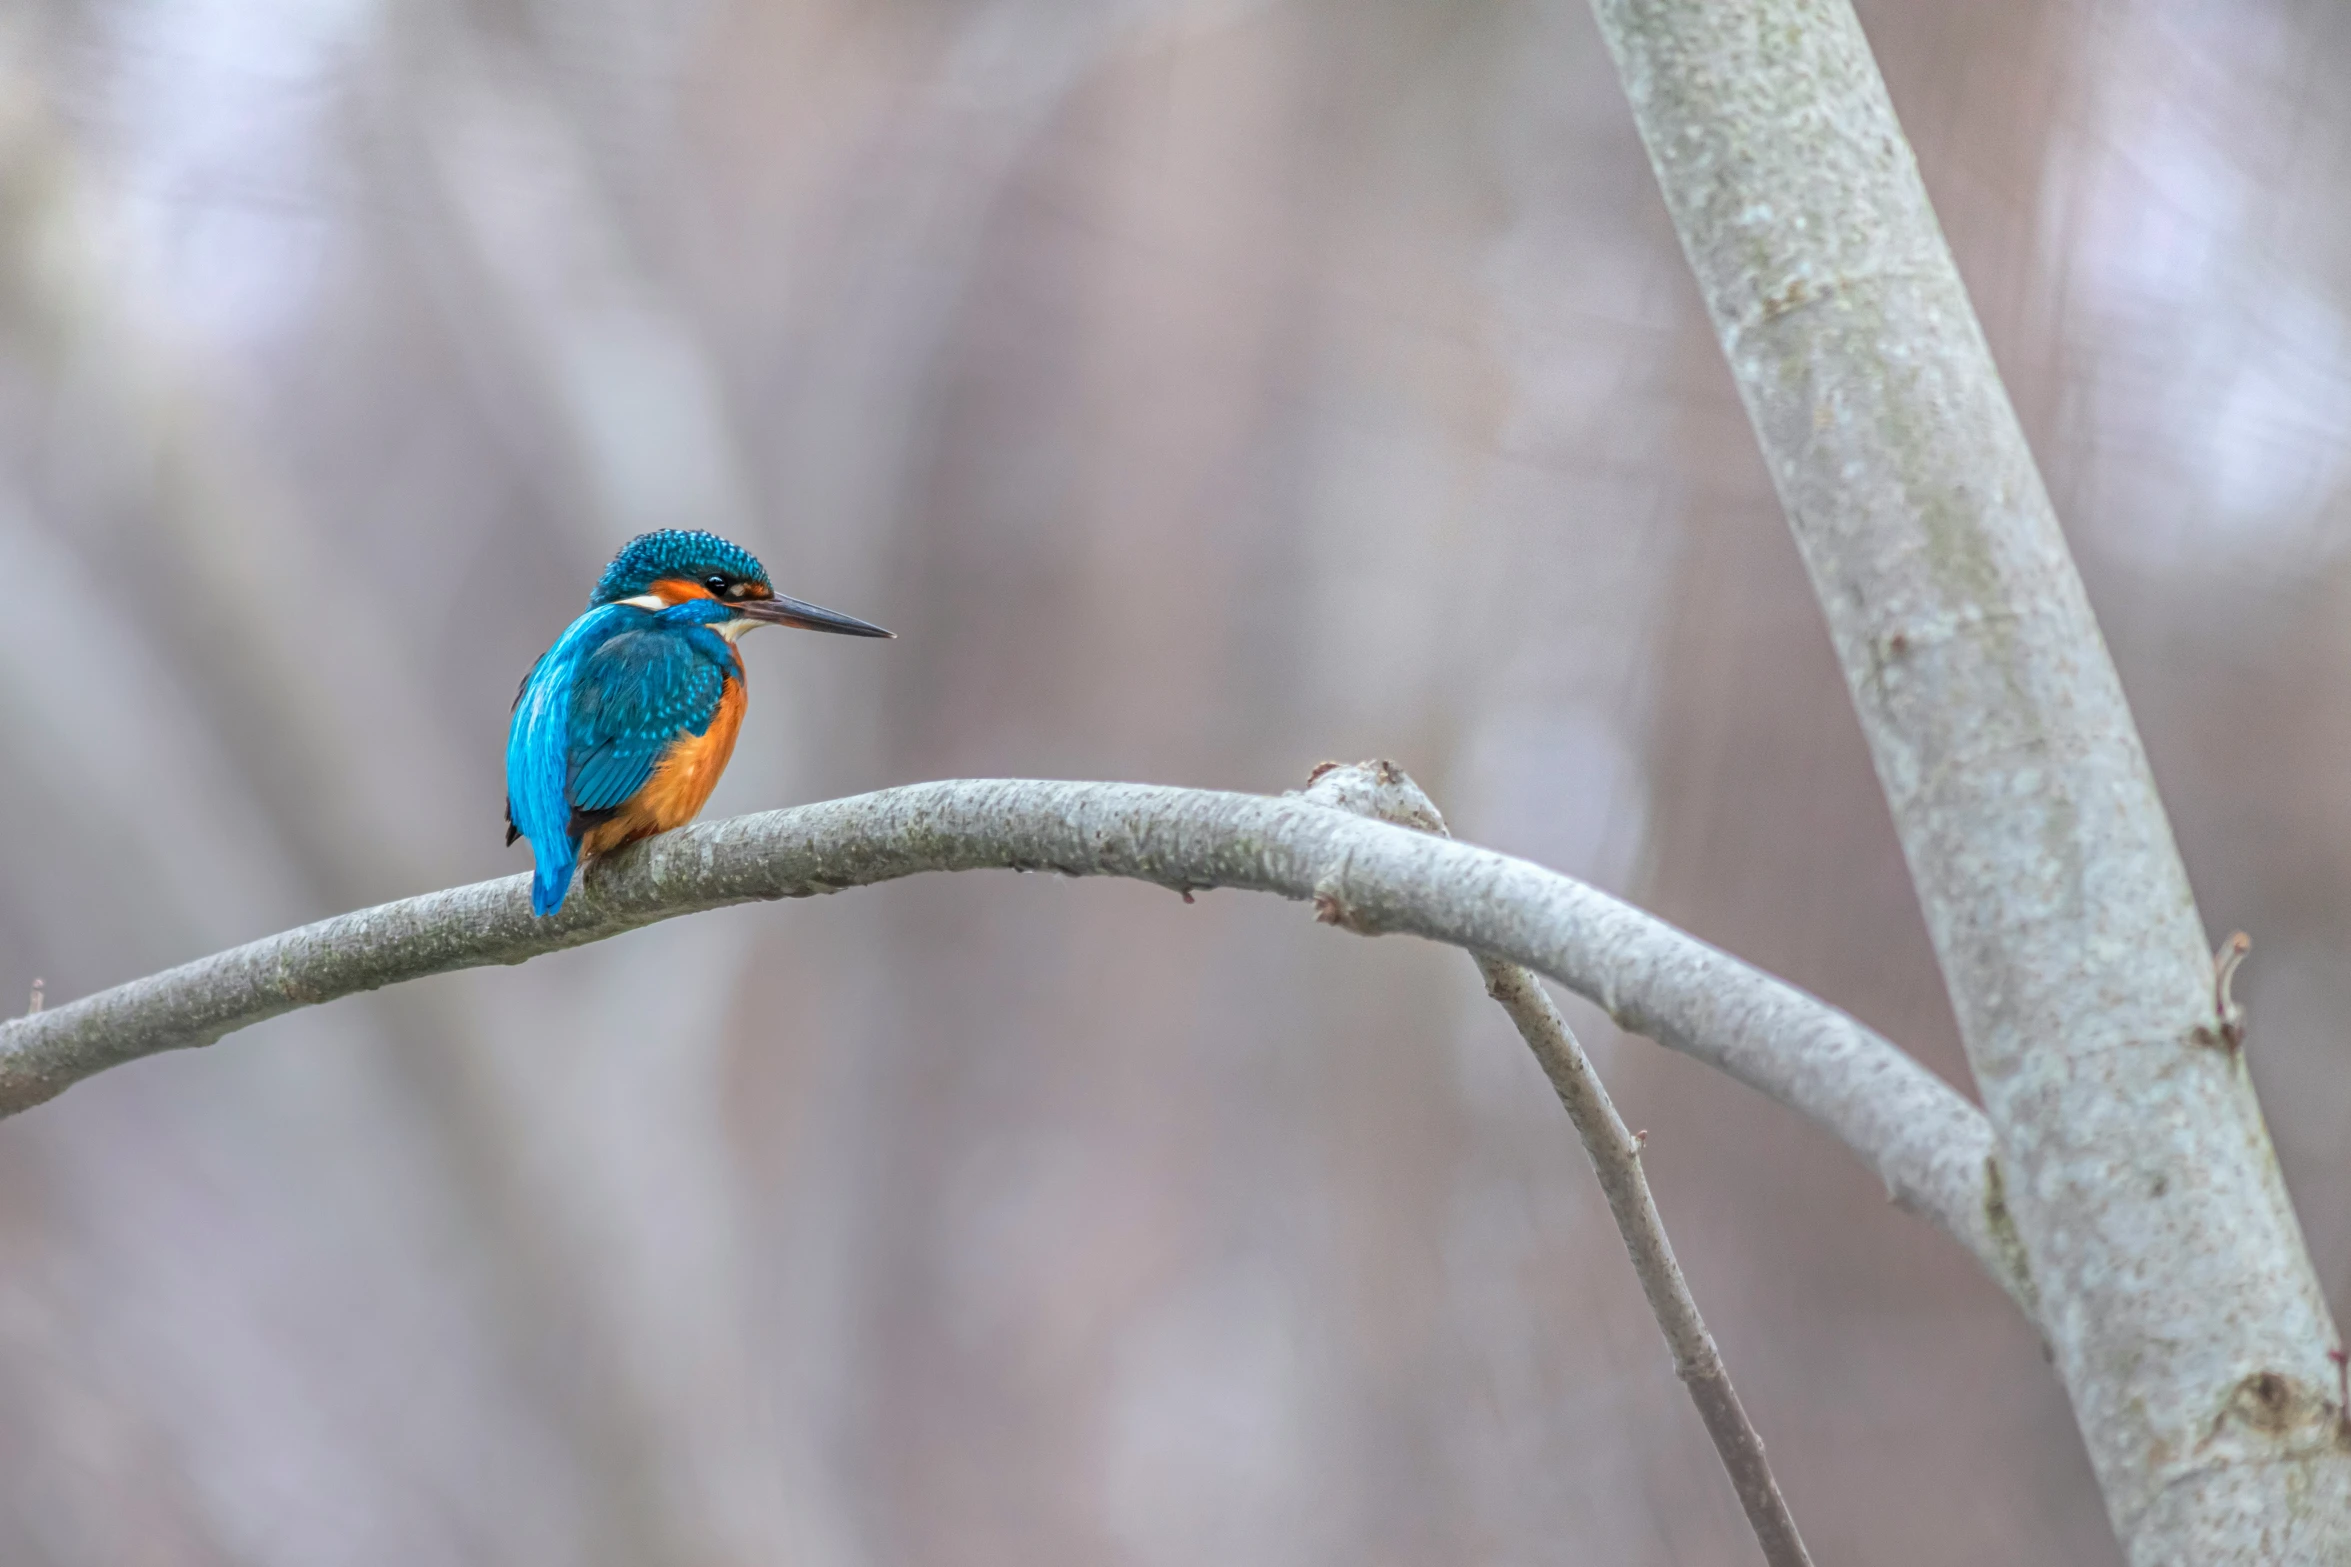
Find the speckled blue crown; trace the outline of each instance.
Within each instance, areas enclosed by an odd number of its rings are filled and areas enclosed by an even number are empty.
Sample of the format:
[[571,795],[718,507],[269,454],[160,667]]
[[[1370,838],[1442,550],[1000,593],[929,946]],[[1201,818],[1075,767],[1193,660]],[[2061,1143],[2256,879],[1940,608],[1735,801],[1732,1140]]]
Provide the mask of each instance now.
[[624,546],[603,573],[588,603],[592,608],[645,594],[654,582],[670,577],[697,581],[718,574],[765,583],[768,579],[765,568],[748,550],[711,532],[697,530],[660,530],[639,535]]

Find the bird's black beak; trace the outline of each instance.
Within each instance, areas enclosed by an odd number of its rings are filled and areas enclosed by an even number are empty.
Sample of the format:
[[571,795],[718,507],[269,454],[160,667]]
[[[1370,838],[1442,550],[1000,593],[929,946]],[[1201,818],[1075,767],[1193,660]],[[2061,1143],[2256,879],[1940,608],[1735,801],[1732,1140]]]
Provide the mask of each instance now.
[[729,606],[743,618],[797,628],[852,636],[892,638],[894,633],[864,620],[780,595],[763,599],[746,599]]

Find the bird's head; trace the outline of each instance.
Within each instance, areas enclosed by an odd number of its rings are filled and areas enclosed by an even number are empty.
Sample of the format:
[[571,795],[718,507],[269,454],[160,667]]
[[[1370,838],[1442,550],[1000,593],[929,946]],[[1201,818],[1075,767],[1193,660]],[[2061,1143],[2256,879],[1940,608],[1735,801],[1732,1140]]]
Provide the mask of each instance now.
[[866,621],[776,594],[760,561],[741,546],[707,531],[672,529],[641,534],[623,547],[602,575],[589,602],[591,608],[620,604],[658,611],[691,604],[702,612],[698,615],[730,640],[757,625],[776,624],[846,635],[890,638],[893,633]]

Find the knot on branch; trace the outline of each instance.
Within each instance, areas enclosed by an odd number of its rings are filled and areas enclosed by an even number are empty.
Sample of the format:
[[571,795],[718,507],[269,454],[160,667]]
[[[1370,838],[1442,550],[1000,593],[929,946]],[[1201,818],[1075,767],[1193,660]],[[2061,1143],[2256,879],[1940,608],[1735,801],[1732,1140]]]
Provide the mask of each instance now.
[[2337,1390],[2313,1385],[2273,1369],[2262,1369],[2242,1378],[2231,1389],[2196,1450],[2199,1459],[2208,1462],[2236,1457],[2274,1456],[2282,1445],[2288,1452],[2330,1448],[2346,1441],[2342,1404],[2327,1395]]
[[1449,838],[1450,834],[1440,812],[1424,791],[1395,763],[1381,758],[1350,764],[1326,761],[1317,765],[1308,775],[1308,786],[1300,797],[1309,802]]
[[1362,935],[1380,934],[1378,927],[1347,902],[1339,890],[1338,878],[1332,876],[1317,886],[1311,901],[1316,922],[1335,926]]

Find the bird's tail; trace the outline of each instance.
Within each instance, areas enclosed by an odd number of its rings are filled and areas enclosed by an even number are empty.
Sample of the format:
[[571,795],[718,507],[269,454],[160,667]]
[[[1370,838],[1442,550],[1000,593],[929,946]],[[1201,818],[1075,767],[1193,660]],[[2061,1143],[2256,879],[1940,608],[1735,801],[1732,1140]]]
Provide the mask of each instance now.
[[567,838],[558,837],[548,842],[533,841],[535,865],[532,889],[532,904],[534,915],[542,917],[555,913],[566,900],[577,862],[577,845]]

